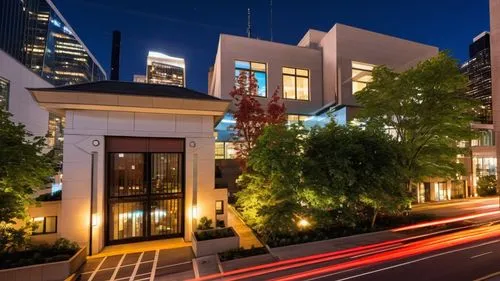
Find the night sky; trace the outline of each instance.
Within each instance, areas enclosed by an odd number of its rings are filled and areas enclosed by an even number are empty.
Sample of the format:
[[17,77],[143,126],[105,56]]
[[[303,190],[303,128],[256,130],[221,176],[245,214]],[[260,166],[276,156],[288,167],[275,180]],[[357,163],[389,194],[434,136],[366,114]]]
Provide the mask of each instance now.
[[[187,65],[187,86],[198,91],[207,92],[207,70],[214,62],[219,34],[223,33],[246,36],[247,8],[251,8],[252,14],[253,37],[266,40],[270,39],[269,22],[269,0],[229,1],[225,0],[52,0],[66,19],[109,74],[112,31],[118,28],[122,33],[120,80],[131,81],[134,74],[144,74],[146,66],[146,58],[148,50],[163,52],[173,56],[184,57]],[[296,45],[309,28],[328,31],[336,22],[436,46],[443,50],[449,50],[453,56],[463,62],[468,56],[468,46],[474,37],[481,32],[489,29],[488,0],[306,0],[273,0],[273,19],[274,41]]]

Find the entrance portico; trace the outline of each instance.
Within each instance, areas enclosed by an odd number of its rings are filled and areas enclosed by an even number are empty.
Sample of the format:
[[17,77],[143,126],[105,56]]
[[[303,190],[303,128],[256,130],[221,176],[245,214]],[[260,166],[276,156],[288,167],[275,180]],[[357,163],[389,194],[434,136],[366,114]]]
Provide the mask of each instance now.
[[58,221],[60,236],[77,242],[90,248],[91,253],[97,253],[106,245],[129,242],[174,237],[183,237],[185,241],[190,241],[190,234],[196,224],[196,218],[205,216],[213,220],[222,220],[227,226],[227,213],[220,214],[220,209],[227,210],[227,190],[214,188],[214,121],[224,114],[230,102],[187,89],[171,86],[111,81],[98,82],[45,89],[30,89],[34,98],[41,106],[66,118],[66,127],[64,132],[63,191],[61,206],[61,216]]

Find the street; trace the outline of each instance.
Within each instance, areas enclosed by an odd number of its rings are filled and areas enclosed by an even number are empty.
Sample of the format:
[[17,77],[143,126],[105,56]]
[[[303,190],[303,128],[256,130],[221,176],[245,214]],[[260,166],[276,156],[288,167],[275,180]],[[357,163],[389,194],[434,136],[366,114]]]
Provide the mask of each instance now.
[[445,217],[458,216],[467,214],[476,213],[486,212],[492,210],[499,209],[499,197],[488,197],[486,198],[473,198],[458,200],[440,202],[426,203],[414,205],[412,209],[412,213],[426,213],[433,214],[439,217]]
[[[198,280],[497,280],[494,274],[500,271],[500,224],[494,222],[484,223],[470,226],[464,226],[407,238],[398,239],[342,250],[281,261],[202,277]],[[479,279],[489,275],[489,279]]]

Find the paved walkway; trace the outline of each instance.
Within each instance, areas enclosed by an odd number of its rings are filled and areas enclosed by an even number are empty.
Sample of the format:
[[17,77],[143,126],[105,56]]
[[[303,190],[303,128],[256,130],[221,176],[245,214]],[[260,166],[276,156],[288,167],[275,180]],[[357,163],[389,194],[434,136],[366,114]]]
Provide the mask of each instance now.
[[155,250],[104,256],[89,258],[81,270],[81,273],[77,280],[84,281],[103,281],[112,280],[123,281],[127,280],[132,281],[175,280],[183,280],[195,277],[192,268],[192,260],[194,256],[191,247],[183,247],[183,248]]
[[192,242],[185,242],[183,238],[171,238],[167,239],[149,241],[123,244],[107,246],[98,254],[90,256],[93,258],[128,253],[138,252],[138,250],[145,251],[153,251],[159,249],[172,249],[186,247],[190,247]]
[[232,206],[229,206],[228,211],[228,225],[234,228],[240,237],[240,246],[246,249],[250,249],[252,246],[257,247],[262,247],[262,244],[257,238],[253,232],[241,219],[236,212]]

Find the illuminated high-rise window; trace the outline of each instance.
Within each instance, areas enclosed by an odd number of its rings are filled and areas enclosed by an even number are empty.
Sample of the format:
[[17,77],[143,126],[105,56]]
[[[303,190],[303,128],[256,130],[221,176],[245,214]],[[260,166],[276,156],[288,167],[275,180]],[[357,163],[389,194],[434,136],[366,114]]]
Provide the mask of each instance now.
[[372,81],[372,72],[375,65],[364,63],[352,61],[352,94],[354,94],[364,89],[368,83]]
[[282,68],[283,90],[283,98],[288,99],[305,100],[309,100],[309,71],[305,69],[300,69],[294,68],[284,67]]
[[257,86],[257,96],[263,97],[267,97],[267,68],[265,63],[254,62],[246,61],[241,61],[237,60],[235,63],[235,80],[236,82],[239,76],[243,71],[249,78],[252,74],[256,80]]
[[2,108],[6,110],[8,110],[9,100],[10,84],[9,80],[6,79],[2,77],[0,77],[0,108]]
[[185,63],[183,58],[178,58],[166,55],[161,53],[149,51],[147,59],[147,66],[146,81],[147,83],[156,84],[169,85],[181,87],[186,87],[185,74]]

